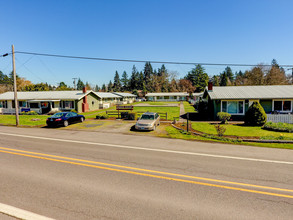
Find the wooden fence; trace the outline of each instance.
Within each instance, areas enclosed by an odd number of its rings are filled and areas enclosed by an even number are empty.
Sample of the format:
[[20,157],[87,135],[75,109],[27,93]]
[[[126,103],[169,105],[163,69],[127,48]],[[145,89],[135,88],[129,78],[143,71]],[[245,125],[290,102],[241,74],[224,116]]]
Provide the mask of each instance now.
[[293,115],[291,114],[267,114],[267,121],[270,122],[281,122],[286,123],[293,124]]

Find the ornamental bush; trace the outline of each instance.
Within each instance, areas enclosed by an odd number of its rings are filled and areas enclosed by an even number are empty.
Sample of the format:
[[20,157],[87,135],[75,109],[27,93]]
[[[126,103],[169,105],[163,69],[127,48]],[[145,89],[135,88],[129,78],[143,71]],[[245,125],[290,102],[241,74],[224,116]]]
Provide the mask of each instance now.
[[286,132],[293,133],[293,125],[291,124],[279,122],[277,123],[271,122],[267,122],[263,127],[263,129],[269,130],[282,132]]
[[38,115],[38,113],[34,111],[29,111],[25,112],[21,112],[20,115]]
[[127,116],[127,119],[130,120],[136,120],[137,118],[137,113],[135,112],[129,112]]
[[216,127],[215,128],[219,137],[223,136],[226,130],[226,126],[225,128],[223,124],[222,126],[218,124],[214,126]]
[[217,116],[221,122],[222,124],[226,124],[229,119],[230,121],[231,116],[232,115],[226,112],[219,112],[218,111]]
[[255,126],[261,126],[265,124],[267,120],[267,116],[263,108],[259,103],[260,102],[253,102],[253,103],[248,109],[245,115],[245,119],[244,120],[246,125]]

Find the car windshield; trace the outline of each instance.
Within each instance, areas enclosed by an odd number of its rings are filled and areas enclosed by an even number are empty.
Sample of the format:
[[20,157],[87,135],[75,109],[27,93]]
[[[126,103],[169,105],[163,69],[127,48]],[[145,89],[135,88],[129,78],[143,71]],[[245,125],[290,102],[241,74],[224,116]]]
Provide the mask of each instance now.
[[140,119],[145,120],[154,120],[154,115],[142,115]]
[[56,113],[51,117],[61,117],[66,113]]

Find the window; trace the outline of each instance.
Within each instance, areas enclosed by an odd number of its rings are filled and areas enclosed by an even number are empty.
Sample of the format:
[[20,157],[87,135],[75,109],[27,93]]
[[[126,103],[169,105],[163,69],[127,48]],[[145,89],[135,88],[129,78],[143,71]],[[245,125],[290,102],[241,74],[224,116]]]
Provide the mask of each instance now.
[[234,114],[244,114],[244,101],[222,101],[222,110],[220,111],[225,112],[226,112],[233,115]]
[[67,109],[73,109],[74,107],[74,101],[62,101],[62,108]]
[[27,107],[27,102],[25,101],[19,101],[19,107]]
[[278,101],[274,101],[274,111],[287,111],[287,112],[291,111],[291,101],[285,101],[282,100]]
[[32,108],[39,108],[39,103],[29,103],[29,107]]
[[7,101],[0,101],[0,108],[7,108]]

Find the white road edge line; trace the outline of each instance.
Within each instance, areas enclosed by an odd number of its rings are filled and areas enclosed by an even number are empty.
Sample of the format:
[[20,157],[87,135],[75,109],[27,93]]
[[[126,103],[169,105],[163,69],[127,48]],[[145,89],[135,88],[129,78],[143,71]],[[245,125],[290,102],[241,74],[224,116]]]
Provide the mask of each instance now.
[[274,163],[281,164],[286,164],[293,165],[293,162],[287,161],[268,160],[262,159],[253,158],[237,157],[221,155],[217,155],[200,153],[191,152],[179,151],[167,150],[152,148],[148,148],[132,146],[121,145],[92,142],[82,141],[73,140],[61,139],[54,138],[42,137],[26,135],[16,134],[4,133],[0,132],[0,135],[14,136],[21,137],[36,139],[47,140],[64,142],[75,143],[93,145],[110,146],[108,147],[121,148],[130,149],[141,150],[150,151],[161,152],[170,153],[181,154],[199,156],[230,159],[241,160],[253,161],[258,162]]
[[54,219],[50,218],[36,214],[35,213],[20,209],[15,207],[0,203],[0,213],[6,214],[13,217],[21,219],[30,220],[52,220]]

